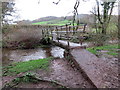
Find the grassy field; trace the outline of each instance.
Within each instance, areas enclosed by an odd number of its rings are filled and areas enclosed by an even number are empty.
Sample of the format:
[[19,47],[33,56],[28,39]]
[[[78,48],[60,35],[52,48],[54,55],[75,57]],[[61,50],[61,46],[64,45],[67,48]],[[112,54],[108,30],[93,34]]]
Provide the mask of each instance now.
[[18,74],[22,72],[26,72],[37,69],[47,69],[49,65],[49,61],[53,58],[51,57],[48,58],[35,60],[28,61],[22,62],[14,63],[8,66],[3,68],[3,73],[4,71],[3,75],[6,76],[10,75],[14,75]]
[[[56,25],[60,26],[65,25],[69,23],[72,23],[72,21],[66,20],[60,21],[62,20],[53,20],[49,21],[45,21],[34,23],[31,24],[36,25]],[[76,22],[75,25],[77,25]]]
[[98,51],[102,50],[107,51],[109,52],[105,52],[109,55],[113,55],[114,56],[118,55],[118,48],[119,50],[118,44],[114,44],[112,45],[108,45],[96,47],[88,48],[86,49],[92,53],[97,55]]

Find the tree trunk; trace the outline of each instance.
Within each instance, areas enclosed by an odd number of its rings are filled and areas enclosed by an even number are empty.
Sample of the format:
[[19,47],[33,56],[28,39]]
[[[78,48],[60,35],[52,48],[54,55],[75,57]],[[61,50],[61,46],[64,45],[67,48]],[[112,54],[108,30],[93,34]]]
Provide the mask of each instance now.
[[102,34],[106,35],[106,28],[107,30],[105,23],[102,25]]

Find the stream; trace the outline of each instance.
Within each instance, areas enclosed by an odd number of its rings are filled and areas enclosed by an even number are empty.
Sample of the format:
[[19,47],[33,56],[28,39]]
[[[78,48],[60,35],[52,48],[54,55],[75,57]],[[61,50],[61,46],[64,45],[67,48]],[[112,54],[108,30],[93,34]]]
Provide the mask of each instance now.
[[29,49],[21,50],[23,49],[10,50],[12,49],[3,49],[2,52],[2,62],[3,66],[9,65],[10,64],[14,62],[26,61],[40,59],[46,58],[51,56],[57,58],[55,57],[62,58],[64,57],[64,49],[61,48],[56,46],[52,46],[54,47],[47,48],[43,48]]

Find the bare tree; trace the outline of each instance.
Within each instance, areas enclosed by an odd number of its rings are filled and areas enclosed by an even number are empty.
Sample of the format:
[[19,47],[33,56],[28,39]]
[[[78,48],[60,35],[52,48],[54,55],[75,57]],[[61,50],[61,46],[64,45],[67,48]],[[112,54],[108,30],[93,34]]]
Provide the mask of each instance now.
[[[73,12],[73,18],[72,22],[73,26],[73,31],[77,30],[76,29],[78,28],[75,29],[74,25],[75,26],[76,17],[78,14],[78,8],[80,4],[80,0],[76,0],[75,3],[74,8],[72,14]],[[57,5],[57,3],[58,5],[61,0],[58,0],[58,2],[52,2]],[[80,24],[78,23],[79,21],[78,19],[77,24],[78,25]],[[74,34],[76,33],[73,32],[73,33]],[[66,18],[66,17],[65,16],[65,18]]]
[[[110,21],[112,13],[116,0],[113,1],[115,2],[108,2],[96,0],[97,8],[96,6],[96,11],[94,12],[92,12],[95,16],[97,18],[98,22],[99,23],[101,28],[102,28],[102,32],[101,30],[102,34],[106,35],[106,31]],[[101,5],[103,12],[101,12],[100,7]]]
[[2,20],[2,24],[8,24],[8,19],[5,18],[8,16],[12,16],[12,12],[14,12],[14,7],[12,7],[16,4],[12,1],[7,1],[5,2],[1,2],[1,10],[2,8],[1,16],[0,16]]

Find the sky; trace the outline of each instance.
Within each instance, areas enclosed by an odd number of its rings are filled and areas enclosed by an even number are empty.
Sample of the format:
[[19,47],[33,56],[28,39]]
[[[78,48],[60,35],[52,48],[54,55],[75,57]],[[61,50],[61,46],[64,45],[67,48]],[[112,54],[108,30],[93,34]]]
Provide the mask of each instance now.
[[[59,17],[69,15],[67,16],[72,15],[73,15],[72,11],[74,10],[74,5],[76,0],[61,0],[61,2],[57,5],[53,4],[53,2],[57,2],[59,0],[15,0],[15,7],[17,10],[17,15],[18,13],[20,17],[16,19],[21,20],[34,20],[42,17],[51,16],[55,16]],[[92,11],[92,9],[95,5],[95,0],[86,0],[86,2],[83,2],[83,0],[81,0],[80,3],[78,10],[78,13],[81,14],[90,14],[90,11]],[[114,10],[114,13],[117,13],[118,10],[116,10],[118,9]]]

